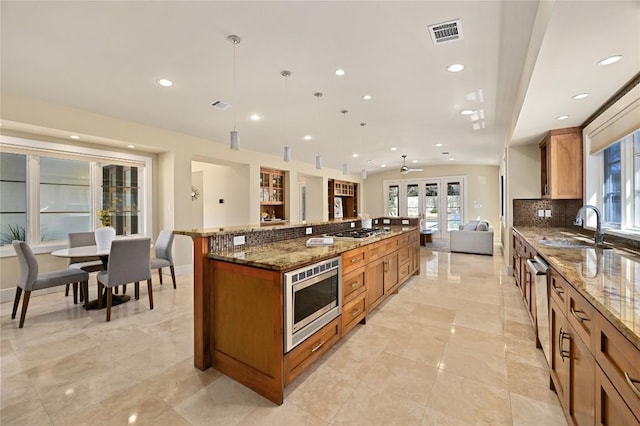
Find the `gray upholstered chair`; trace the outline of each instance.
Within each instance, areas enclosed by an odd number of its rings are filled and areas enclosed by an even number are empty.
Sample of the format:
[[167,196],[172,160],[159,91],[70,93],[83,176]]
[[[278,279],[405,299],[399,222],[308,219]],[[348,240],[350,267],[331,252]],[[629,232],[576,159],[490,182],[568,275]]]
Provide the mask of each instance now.
[[174,266],[172,255],[172,251],[174,236],[173,232],[171,231],[162,230],[159,235],[156,241],[155,250],[156,257],[150,261],[150,270],[158,269],[158,272],[161,286],[163,284],[162,269],[164,267],[170,267],[174,290],[176,287],[176,282]]
[[[104,269],[103,263],[98,256],[90,256],[92,257],[76,258],[69,258],[69,262],[68,265],[70,269],[80,269],[90,273],[100,271]],[[96,245],[95,236],[95,232],[80,232],[76,233],[68,233],[68,247],[70,248],[86,246],[92,246]],[[73,290],[74,304],[77,304],[78,299],[77,294],[78,283],[73,283]],[[70,284],[66,284],[65,296],[69,295]],[[83,292],[81,292],[80,302],[84,297]]]
[[20,268],[11,318],[15,319],[21,294],[24,292],[19,328],[23,327],[30,297],[32,291],[79,282],[84,286],[88,285],[89,275],[87,272],[79,269],[69,269],[43,273],[39,273],[39,268],[37,260],[30,247],[26,242],[20,241],[13,241],[12,244],[17,256]]
[[101,308],[103,304],[103,287],[107,288],[106,321],[110,321],[112,300],[112,288],[134,282],[135,288],[136,300],[139,296],[139,282],[146,280],[148,285],[148,293],[150,309],[153,309],[153,301],[150,262],[150,250],[151,238],[125,238],[114,240],[111,244],[107,269],[106,271],[102,271],[97,273],[98,289],[98,307]]

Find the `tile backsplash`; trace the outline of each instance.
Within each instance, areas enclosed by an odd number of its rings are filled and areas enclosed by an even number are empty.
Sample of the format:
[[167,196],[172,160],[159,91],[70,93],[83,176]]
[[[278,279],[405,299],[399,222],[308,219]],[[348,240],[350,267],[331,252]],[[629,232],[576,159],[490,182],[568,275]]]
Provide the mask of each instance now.
[[[581,229],[573,224],[578,211],[583,205],[582,200],[559,200],[537,199],[513,199],[513,226],[532,227],[560,227],[575,228],[577,232]],[[640,249],[640,242],[626,238],[607,234],[604,241],[615,244],[619,244],[636,250]],[[551,210],[551,217],[539,217],[538,210]],[[584,232],[592,234],[591,231],[584,230]]]

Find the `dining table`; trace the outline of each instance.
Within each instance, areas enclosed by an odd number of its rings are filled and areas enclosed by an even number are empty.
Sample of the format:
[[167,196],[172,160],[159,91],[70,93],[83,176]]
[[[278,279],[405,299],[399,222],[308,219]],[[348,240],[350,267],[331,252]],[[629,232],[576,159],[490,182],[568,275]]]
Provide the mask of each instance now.
[[[95,245],[90,246],[83,246],[61,249],[51,252],[51,255],[58,257],[65,258],[99,257],[103,264],[104,269],[107,269],[110,248],[99,248]],[[131,296],[125,295],[112,294],[112,306],[113,306],[128,302]],[[98,307],[98,299],[86,302],[85,303],[85,309],[89,310],[106,308],[106,304],[105,302],[101,308]],[[106,287],[103,299],[106,303]]]

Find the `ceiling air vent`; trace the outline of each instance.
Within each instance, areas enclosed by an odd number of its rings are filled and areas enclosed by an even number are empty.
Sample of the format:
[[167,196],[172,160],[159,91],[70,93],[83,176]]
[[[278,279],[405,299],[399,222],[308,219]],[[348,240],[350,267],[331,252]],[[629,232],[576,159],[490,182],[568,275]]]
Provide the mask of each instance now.
[[462,39],[463,37],[461,26],[461,19],[451,21],[432,25],[428,27],[432,40],[435,45],[451,41],[456,40]]
[[225,102],[220,100],[216,100],[212,102],[211,105],[212,106],[221,110],[226,110],[230,108],[231,106],[231,104]]

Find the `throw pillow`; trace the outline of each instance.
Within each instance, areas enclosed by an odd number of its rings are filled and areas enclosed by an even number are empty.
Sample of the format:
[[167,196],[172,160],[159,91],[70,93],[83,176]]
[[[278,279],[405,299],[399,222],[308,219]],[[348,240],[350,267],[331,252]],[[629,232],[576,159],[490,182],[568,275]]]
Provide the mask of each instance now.
[[479,222],[480,221],[474,220],[473,220],[464,225],[462,230],[467,231],[475,231]]
[[488,231],[489,229],[489,225],[487,221],[480,221],[477,226],[476,229],[476,231]]

